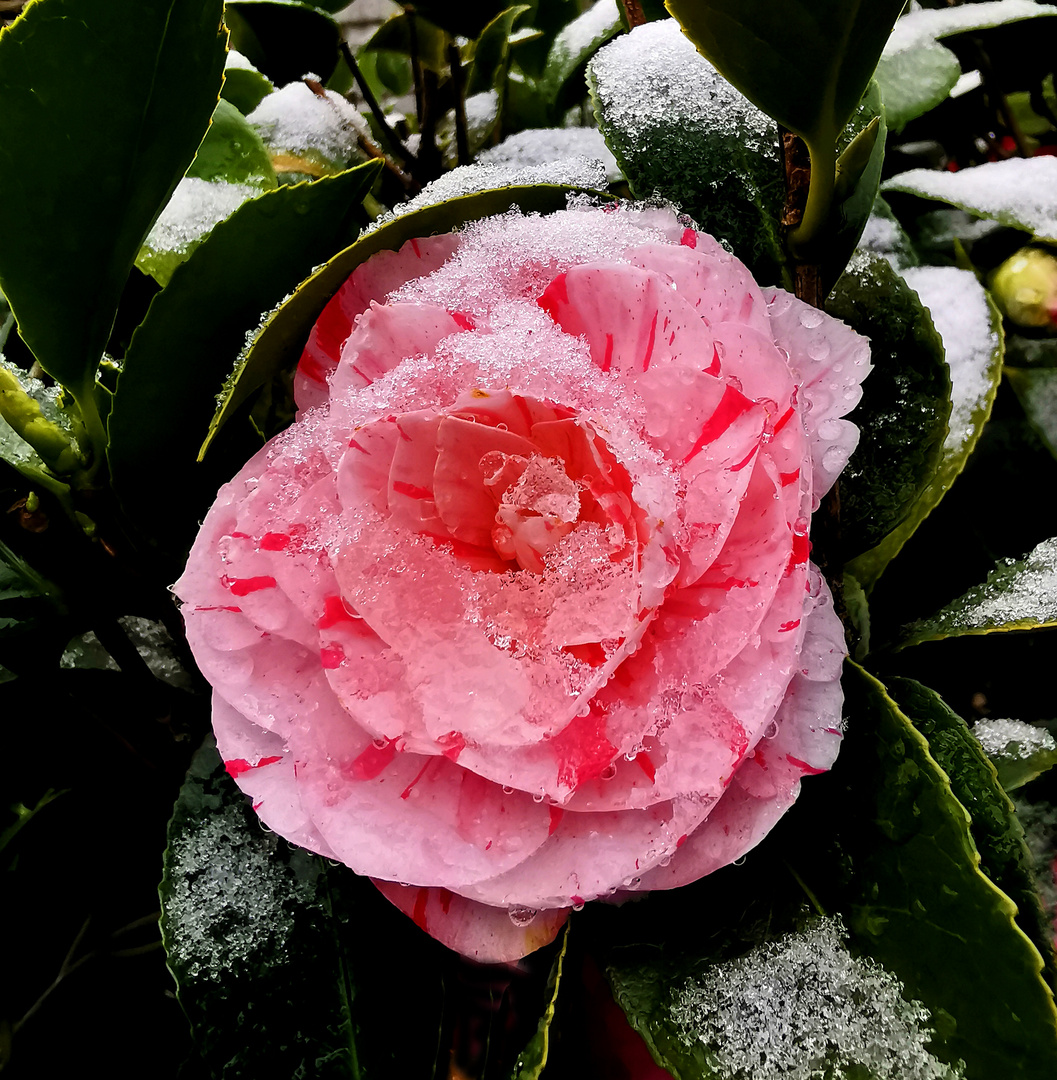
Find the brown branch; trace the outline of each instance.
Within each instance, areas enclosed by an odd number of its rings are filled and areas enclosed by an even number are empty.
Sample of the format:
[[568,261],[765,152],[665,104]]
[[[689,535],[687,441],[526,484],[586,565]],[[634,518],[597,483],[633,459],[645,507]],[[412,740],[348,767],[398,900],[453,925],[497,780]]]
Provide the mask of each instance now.
[[647,21],[643,8],[639,0],[620,0],[629,28],[634,28],[638,26],[644,25]]
[[414,156],[400,138],[396,131],[391,127],[385,114],[362,73],[351,49],[345,41],[341,40],[339,46],[341,52],[353,76],[360,94],[369,108],[389,152],[402,161],[405,165],[410,166],[414,164]]

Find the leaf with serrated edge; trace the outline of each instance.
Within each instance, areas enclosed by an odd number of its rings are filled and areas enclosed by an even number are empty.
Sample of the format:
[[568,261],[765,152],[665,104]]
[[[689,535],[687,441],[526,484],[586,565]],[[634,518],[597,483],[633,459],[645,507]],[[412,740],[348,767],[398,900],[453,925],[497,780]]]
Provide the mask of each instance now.
[[1005,1080],[1048,1080],[1057,1074],[1057,1009],[1042,976],[1043,958],[1015,923],[1016,904],[980,871],[980,856],[970,834],[970,817],[951,789],[949,778],[930,753],[929,745],[876,678],[849,661],[844,681],[850,738],[842,756],[850,754],[863,807],[847,819],[840,838],[853,873],[849,927],[859,943],[903,981],[909,995],[921,999],[937,1018],[948,1018],[938,1029],[944,1058],[965,1060],[969,1077],[1001,1077]]
[[1000,782],[996,768],[964,721],[934,691],[911,679],[891,677],[887,683],[888,694],[928,741],[930,752],[949,777],[953,793],[970,814],[972,836],[981,857],[981,869],[1018,907],[1017,922],[1044,959],[1048,985],[1054,990],[1057,964],[1054,954],[1053,929],[1047,923],[1037,893],[1032,857],[1013,805]]
[[105,346],[121,294],[141,243],[193,157],[218,98],[225,55],[220,0],[49,0],[31,5],[0,37],[0,203],[8,208],[0,254],[0,285],[17,315],[21,335],[47,372],[74,392],[83,410],[88,407],[95,369]]
[[233,376],[225,384],[224,395],[197,456],[202,460],[222,427],[248,397],[282,371],[292,372],[298,363],[305,340],[323,308],[352,272],[372,255],[381,250],[397,250],[410,239],[452,231],[473,220],[502,213],[517,205],[523,212],[549,213],[565,207],[568,195],[578,190],[557,185],[541,184],[495,189],[461,196],[399,215],[356,241],[307,279],[259,328]]
[[510,50],[509,41],[515,20],[531,9],[529,5],[518,5],[506,9],[485,27],[475,44],[473,60],[467,75],[465,93],[467,97],[494,89],[500,89],[501,77],[506,68]]
[[946,348],[945,354],[952,380],[952,412],[939,466],[934,476],[924,487],[905,519],[875,547],[852,560],[847,567],[868,593],[894,557],[940,501],[963,470],[991,414],[1003,368],[1003,323],[994,302],[972,273],[952,267],[916,267],[903,270],[904,278],[929,310]]
[[846,552],[857,555],[877,545],[910,514],[922,491],[932,481],[938,469],[947,432],[951,385],[942,345],[929,316],[915,294],[882,257],[861,252],[855,256],[825,305],[827,311],[871,339],[872,369],[868,392],[850,417],[860,427],[860,442],[841,478],[842,522]]
[[955,637],[1021,630],[1031,630],[1057,625],[1057,536],[1044,541],[1022,560],[1003,559],[988,576],[985,583],[974,587],[931,617],[911,624],[895,649],[902,649],[925,642]]
[[[133,335],[118,382],[109,423],[110,445],[108,453],[114,486],[127,511],[147,534],[162,539],[166,550],[179,554],[216,490],[218,477],[196,465],[195,453],[213,410],[213,402],[249,328],[332,251],[346,214],[361,201],[377,174],[376,162],[334,176],[269,191],[243,204],[231,217],[217,225],[186,262],[177,267],[168,286],[154,298],[145,319]],[[172,516],[174,503],[185,511],[178,520]]]

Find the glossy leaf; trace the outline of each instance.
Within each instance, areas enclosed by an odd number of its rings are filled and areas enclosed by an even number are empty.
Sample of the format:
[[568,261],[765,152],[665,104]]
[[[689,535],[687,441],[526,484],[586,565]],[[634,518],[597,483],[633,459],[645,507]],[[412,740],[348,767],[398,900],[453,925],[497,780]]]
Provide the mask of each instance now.
[[518,5],[507,8],[486,26],[475,43],[473,59],[466,77],[466,97],[498,88],[509,62],[510,50],[509,40],[515,23],[530,9],[530,5]]
[[882,185],[882,191],[903,192],[950,204],[980,217],[993,219],[1004,225],[1032,233],[1036,239],[1057,243],[1057,157],[1039,156],[1030,159],[1019,158],[990,162],[953,172],[942,172],[925,169],[914,169],[891,178]]
[[82,407],[90,407],[91,387],[132,262],[148,230],[191,161],[217,100],[224,58],[220,0],[49,0],[30,5],[16,22],[0,34],[0,203],[18,212],[6,214],[0,256],[0,284],[16,314],[23,339],[47,372],[75,392]]
[[905,518],[876,546],[853,560],[848,568],[868,592],[920,524],[939,503],[964,468],[990,416],[1003,370],[1003,326],[1001,316],[991,299],[972,273],[951,267],[906,268],[905,279],[926,306],[944,344],[952,385],[952,411],[937,471],[921,491]]
[[[1024,368],[1006,366],[1005,371],[1006,377],[1013,388],[1028,420],[1051,453],[1057,458],[1057,367]],[[1057,346],[1057,341],[1052,343]]]
[[908,994],[923,1001],[937,1018],[946,1018],[933,1049],[947,1060],[964,1059],[970,1080],[1045,1080],[1057,1071],[1057,1017],[1052,994],[1042,978],[1043,959],[1015,922],[1016,904],[980,870],[980,857],[970,831],[970,818],[925,740],[878,680],[852,663],[844,680],[849,731],[859,731],[842,753],[850,755],[857,813],[850,806],[840,840],[852,870],[849,926],[859,943],[902,979]]
[[837,284],[825,309],[871,339],[872,370],[867,383],[869,390],[850,417],[860,427],[860,441],[840,479],[844,551],[849,558],[874,547],[907,518],[924,489],[933,481],[940,465],[950,409],[951,383],[940,340],[929,316],[914,293],[882,257],[860,253]]
[[268,78],[251,66],[234,66],[229,63],[225,68],[223,86],[221,92],[222,99],[228,101],[245,116],[252,112],[268,94],[274,91],[275,87]]
[[[196,451],[209,424],[215,400],[248,333],[261,317],[333,250],[351,210],[359,204],[378,172],[373,163],[329,178],[269,191],[246,203],[212,233],[174,273],[169,285],[154,298],[146,318],[132,339],[118,383],[111,415],[109,459],[114,486],[132,520],[169,553],[180,555],[224,476],[216,472],[234,472],[232,464],[217,460],[215,469],[205,470],[196,465]],[[172,506],[181,506],[181,514],[174,519]]]
[[887,123],[894,132],[899,132],[912,120],[922,115],[944,101],[961,75],[961,67],[957,57],[948,49],[932,39],[897,50],[887,48],[879,61],[875,77],[880,86],[885,106]]
[[260,137],[241,112],[223,98],[216,106],[208,129],[186,174],[190,177],[206,180],[220,180],[230,183],[248,183],[265,189],[277,187],[277,180],[270,156]]
[[938,694],[914,680],[892,677],[887,684],[888,694],[928,741],[930,753],[947,775],[954,795],[970,815],[971,834],[981,857],[981,870],[1018,906],[1017,922],[1044,959],[1046,965],[1045,976],[1050,989],[1054,990],[1057,964],[1054,954],[1053,929],[1047,925],[1037,893],[1033,860],[1013,805],[1001,783],[996,768],[962,718],[952,711]]
[[984,584],[974,587],[931,617],[912,624],[897,645],[901,649],[924,642],[968,635],[981,635],[996,632],[1037,629],[1057,625],[1057,537],[1042,542],[1022,560],[1005,559],[988,576]]
[[1011,23],[1039,17],[1054,17],[1057,13],[1048,3],[1039,4],[1031,0],[992,0],[992,2],[934,8],[911,11],[898,20],[886,51],[896,50],[963,33],[990,29]]
[[847,123],[863,95],[893,25],[902,8],[904,0],[760,0],[750,5],[741,0],[668,0],[666,5],[698,49],[753,103],[784,126],[802,135],[814,152],[815,144],[833,143]]
[[999,782],[1005,791],[1016,790],[1057,765],[1057,742],[1043,725],[998,718],[978,719],[971,732],[995,767]]
[[590,8],[573,20],[557,34],[548,53],[538,85],[538,92],[543,98],[555,120],[570,97],[583,95],[584,89],[582,81],[578,83],[575,77],[599,48],[622,31],[618,5],[614,0],[597,0]]
[[[186,185],[180,186],[138,254],[135,263],[139,270],[154,277],[161,286],[166,285],[177,265],[186,260],[208,233],[212,215],[203,208],[213,204],[221,207],[227,191],[233,195],[231,211],[254,194],[277,187],[278,183],[269,153],[257,133],[234,106],[222,99],[217,105],[208,130],[186,175],[189,179],[204,181],[211,186],[200,196],[206,221],[200,221],[191,206],[198,193],[185,192]],[[187,227],[165,228],[171,212],[178,218],[182,211],[202,230],[196,239],[186,239]],[[216,188],[219,184],[239,186]],[[171,242],[174,236],[180,237],[175,244]],[[181,208],[174,211],[174,204]]]
[[504,212],[514,205],[526,212],[546,213],[563,208],[572,189],[555,185],[540,184],[476,192],[396,216],[334,256],[326,265],[310,276],[282,306],[272,313],[258,331],[229,381],[198,456],[201,461],[222,427],[255,391],[296,368],[305,340],[324,306],[357,266],[379,250],[396,250],[409,239],[451,231],[473,220]]
[[540,1080],[549,1059],[553,1035],[552,1031],[559,992],[562,988],[563,969],[566,959],[571,924],[566,923],[562,936],[560,948],[554,959],[547,986],[547,1002],[536,1032],[520,1055],[514,1070],[512,1080]]
[[225,4],[225,19],[230,31],[231,46],[249,59],[251,63],[278,87],[299,79],[306,73],[312,72],[325,82],[330,76],[338,62],[340,33],[335,20],[318,6],[291,0],[233,0]]
[[[446,73],[448,69],[447,47],[448,37],[442,29],[420,15],[405,11],[392,16],[383,23],[362,48],[367,51],[395,52],[410,56],[413,50],[420,63],[438,74]],[[410,22],[414,18],[414,40]]]
[[437,1070],[443,1009],[446,950],[419,931],[366,880],[262,829],[247,802],[227,775],[211,745],[197,753],[171,819],[160,892],[163,906],[162,935],[181,1003],[190,1020],[203,1061],[217,1078],[304,1075],[324,1079],[353,1076],[431,1077]]
[[637,198],[648,198],[657,193],[691,215],[704,229],[727,243],[762,282],[777,279],[784,259],[779,223],[786,194],[776,126],[693,49],[672,20],[649,23],[617,39],[596,54],[589,66],[589,81],[599,126]]

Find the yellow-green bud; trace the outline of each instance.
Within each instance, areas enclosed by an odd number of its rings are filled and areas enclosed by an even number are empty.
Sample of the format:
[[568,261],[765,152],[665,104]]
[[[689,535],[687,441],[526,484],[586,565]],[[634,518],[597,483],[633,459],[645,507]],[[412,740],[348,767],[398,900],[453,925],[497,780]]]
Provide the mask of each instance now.
[[26,392],[15,375],[6,368],[0,367],[0,414],[20,437],[30,444],[52,471],[61,475],[73,472],[83,467],[84,462],[72,443],[72,436],[42,414],[39,403]]
[[1018,251],[995,270],[991,280],[991,288],[999,307],[1013,322],[1026,327],[1049,327],[1057,330],[1057,256],[1038,248],[1027,247]]

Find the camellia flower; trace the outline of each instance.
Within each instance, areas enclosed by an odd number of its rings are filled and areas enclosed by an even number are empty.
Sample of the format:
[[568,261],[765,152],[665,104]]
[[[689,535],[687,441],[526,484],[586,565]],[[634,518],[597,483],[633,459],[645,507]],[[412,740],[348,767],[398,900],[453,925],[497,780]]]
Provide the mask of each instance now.
[[809,516],[853,450],[858,432],[842,415],[855,406],[868,365],[867,343],[847,327],[779,290],[760,290],[740,261],[667,210],[578,206],[543,218],[512,213],[375,255],[352,274],[316,323],[296,376],[299,420],[260,451],[217,496],[178,585],[191,646],[215,691],[214,724],[223,759],[265,823],[286,838],[371,876],[386,896],[441,942],[482,961],[513,960],[551,940],[573,906],[678,886],[726,865],[755,845],[796,798],[802,777],[829,768],[840,744],[842,630],[824,581],[809,560]]

